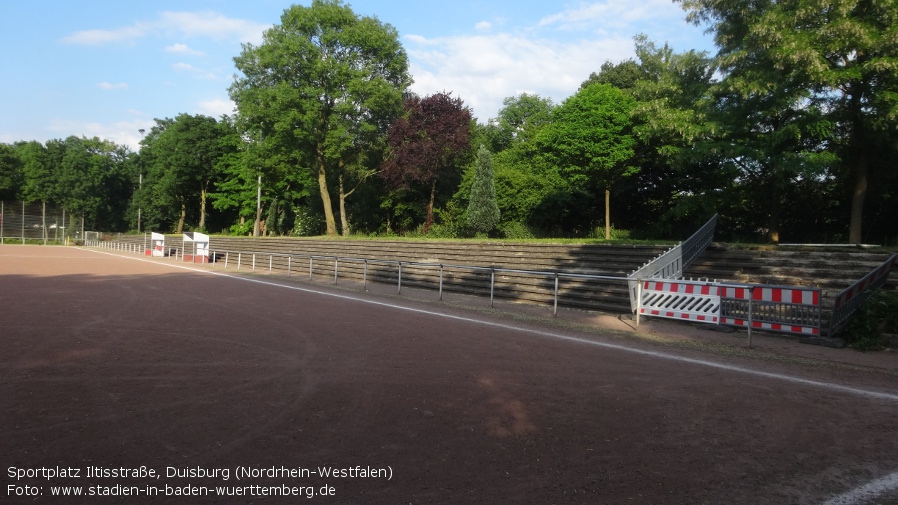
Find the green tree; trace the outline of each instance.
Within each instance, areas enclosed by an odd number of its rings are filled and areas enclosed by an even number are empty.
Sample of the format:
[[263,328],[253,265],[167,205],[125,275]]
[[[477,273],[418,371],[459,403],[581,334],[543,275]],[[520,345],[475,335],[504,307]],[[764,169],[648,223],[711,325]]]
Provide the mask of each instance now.
[[552,122],[540,130],[536,141],[543,152],[573,186],[593,187],[605,192],[605,238],[610,239],[610,187],[622,177],[637,173],[638,169],[631,165],[635,144],[630,116],[636,101],[617,88],[606,84],[591,84],[580,90],[553,110]]
[[888,180],[895,169],[893,164],[879,164],[873,155],[887,143],[898,116],[898,37],[898,10],[893,0],[764,0],[681,0],[690,20],[697,24],[707,24],[714,35],[721,67],[725,72],[738,74],[740,92],[783,97],[807,97],[808,102],[817,103],[833,122],[829,151],[839,155],[851,187],[849,229],[848,238],[851,243],[862,242],[865,202],[871,189],[870,178],[874,177],[874,182]]
[[21,160],[17,155],[15,146],[8,144],[0,144],[0,200],[11,200],[19,198],[24,177],[23,174],[23,164]]
[[592,84],[608,84],[623,90],[629,89],[635,86],[636,82],[646,77],[646,70],[642,65],[633,59],[629,59],[618,63],[607,61],[601,65],[599,73],[593,72],[585,82],[581,84],[580,90]]
[[500,211],[496,198],[491,153],[485,146],[481,145],[477,152],[476,169],[473,183],[471,188],[467,216],[468,225],[477,233],[487,233],[493,230],[500,221]]
[[539,129],[551,120],[551,112],[554,107],[551,99],[543,98],[538,95],[524,93],[518,96],[505,98],[496,118],[489,120],[487,127],[492,149],[496,152],[502,151],[517,143],[532,141]]
[[221,162],[232,145],[228,141],[227,126],[208,116],[181,114],[173,119],[156,120],[156,124],[143,140],[144,150],[141,154],[147,157],[148,176],[144,183],[151,188],[152,202],[164,218],[176,220],[176,233],[182,233],[188,218],[188,208],[196,219],[195,224],[199,229],[205,229],[208,193],[221,175]]
[[[636,35],[635,40],[636,61],[628,60],[616,66],[603,66],[603,72],[596,77],[603,81],[627,83],[624,91],[637,101],[632,113],[633,129],[637,142],[635,149],[635,164],[641,168],[636,176],[625,180],[619,187],[631,196],[625,201],[626,225],[638,227],[655,236],[676,236],[681,226],[691,229],[704,222],[715,209],[720,193],[733,183],[732,172],[722,170],[718,162],[717,145],[710,146],[708,142],[716,138],[717,125],[709,117],[708,107],[713,103],[710,99],[715,70],[713,59],[703,52],[689,51],[677,53],[668,45],[658,46],[644,35]],[[610,76],[605,75],[605,68],[611,72]]]
[[128,225],[125,221],[126,209],[133,190],[128,172],[128,163],[130,163],[130,152],[128,148],[96,137],[90,139],[71,136],[64,140],[48,141],[49,151],[58,153],[62,156],[53,162],[57,165],[56,182],[57,186],[55,203],[62,206],[71,214],[83,215],[86,227],[104,230],[121,230]]
[[23,180],[22,195],[26,202],[42,201],[43,202],[54,201],[56,194],[55,176],[47,148],[37,141],[21,142],[15,144],[18,157],[22,162]]
[[372,17],[360,17],[339,0],[314,0],[309,7],[295,5],[285,11],[279,24],[265,32],[261,46],[245,44],[235,63],[241,73],[230,88],[230,95],[237,105],[242,125],[263,125],[279,160],[291,171],[311,171],[316,178],[329,236],[337,233],[329,186],[342,170],[357,167],[360,153],[369,147],[401,111],[403,93],[411,82],[406,54],[400,43],[395,28]]

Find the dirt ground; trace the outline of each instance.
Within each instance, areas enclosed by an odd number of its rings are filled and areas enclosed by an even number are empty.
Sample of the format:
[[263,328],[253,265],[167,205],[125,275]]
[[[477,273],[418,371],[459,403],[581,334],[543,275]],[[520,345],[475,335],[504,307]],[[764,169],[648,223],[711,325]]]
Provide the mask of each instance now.
[[[438,302],[433,292],[370,286],[242,275],[220,269],[76,248],[0,245],[0,465],[4,470],[2,503],[280,503],[313,502],[337,504],[463,503],[580,504],[819,504],[898,471],[898,355],[803,345],[790,337],[756,333],[748,350],[745,332],[727,333],[661,320],[634,321],[609,315],[564,310],[554,319],[546,307],[499,303],[492,309],[485,300],[454,295]],[[896,503],[895,487],[867,499],[837,503]]]

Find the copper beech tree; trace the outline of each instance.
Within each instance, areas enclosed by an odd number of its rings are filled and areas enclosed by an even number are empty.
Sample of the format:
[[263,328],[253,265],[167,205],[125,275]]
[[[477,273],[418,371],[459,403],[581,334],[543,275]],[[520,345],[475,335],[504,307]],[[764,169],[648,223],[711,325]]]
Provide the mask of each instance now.
[[472,117],[470,110],[464,106],[462,99],[451,97],[451,93],[442,92],[422,98],[414,95],[405,101],[405,113],[393,122],[388,132],[390,154],[384,163],[380,174],[393,189],[423,186],[430,190],[426,213],[425,234],[433,223],[433,212],[437,183],[442,178],[459,172],[462,159],[470,150],[470,140]]

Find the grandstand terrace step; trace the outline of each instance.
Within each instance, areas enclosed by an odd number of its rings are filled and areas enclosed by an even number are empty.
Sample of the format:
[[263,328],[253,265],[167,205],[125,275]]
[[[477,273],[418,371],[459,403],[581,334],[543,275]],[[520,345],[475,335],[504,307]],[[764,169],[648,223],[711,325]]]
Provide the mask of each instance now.
[[[615,312],[629,312],[629,295],[624,277],[667,250],[671,246],[547,244],[516,244],[492,242],[450,241],[376,240],[269,237],[263,238],[211,236],[210,249],[219,263],[226,260],[230,268],[236,268],[239,261],[242,270],[255,268],[255,272],[298,275],[334,279],[334,257],[338,258],[338,279],[398,284],[398,262],[402,262],[402,285],[436,290],[439,286],[441,264],[444,291],[490,296],[490,268],[539,272],[539,274],[496,271],[493,296],[517,301],[550,304],[554,302],[555,273],[560,273],[558,285],[559,306]],[[166,249],[179,249],[182,245],[181,236],[169,235],[166,239]],[[115,241],[143,244],[143,236],[110,237]],[[606,276],[615,278],[601,280],[572,277],[569,274]]]
[[[624,277],[667,250],[670,246],[474,242],[470,241],[378,240],[269,237],[263,238],[211,236],[211,249],[220,262],[227,256],[230,268],[236,268],[239,252],[242,270],[251,269],[254,252],[257,272],[298,275],[310,275],[314,278],[334,278],[334,257],[339,257],[338,279],[398,284],[398,262],[403,262],[402,285],[437,290],[439,285],[440,268],[443,264],[443,291],[489,296],[490,268],[543,272],[539,275],[497,271],[493,294],[498,298],[537,303],[553,303],[554,273],[598,275],[618,278],[605,280],[559,277],[559,306],[614,312],[630,312],[629,296]],[[888,251],[747,248],[714,243],[683,273],[685,278],[711,279],[723,282],[820,287],[827,306],[833,296],[867,274],[890,256]],[[145,239],[141,234],[105,237],[120,243],[144,244]],[[167,235],[166,249],[179,250],[183,247],[181,235]],[[885,289],[898,289],[898,275],[891,275]],[[470,267],[461,270],[452,266]],[[287,254],[296,256],[288,261]]]
[[[820,287],[823,297],[827,300],[866,275],[889,258],[891,252],[870,252],[862,250],[847,250],[781,249],[769,250],[736,248],[721,244],[712,244],[684,273],[685,277],[709,278],[724,282],[793,286]],[[898,289],[898,275],[892,274],[885,289]]]

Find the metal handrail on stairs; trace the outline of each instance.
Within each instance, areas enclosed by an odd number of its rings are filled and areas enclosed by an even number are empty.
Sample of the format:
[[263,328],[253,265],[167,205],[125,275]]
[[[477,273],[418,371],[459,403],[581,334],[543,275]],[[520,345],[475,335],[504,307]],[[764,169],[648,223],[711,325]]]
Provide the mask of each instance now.
[[713,240],[718,217],[715,213],[710,220],[689,238],[659,256],[635,271],[628,276],[631,311],[636,311],[639,301],[638,287],[641,281],[649,279],[666,279],[675,280],[681,278],[684,270],[702,253]]

